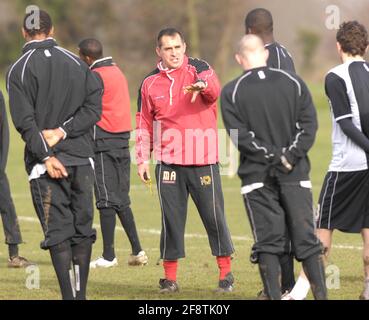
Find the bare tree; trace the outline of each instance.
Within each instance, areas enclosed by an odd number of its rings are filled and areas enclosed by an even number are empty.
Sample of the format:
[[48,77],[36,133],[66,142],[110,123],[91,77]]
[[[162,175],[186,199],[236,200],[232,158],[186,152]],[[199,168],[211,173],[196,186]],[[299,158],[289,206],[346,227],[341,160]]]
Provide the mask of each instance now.
[[191,46],[191,51],[192,55],[196,57],[200,57],[201,56],[200,49],[200,38],[199,34],[198,15],[197,11],[196,4],[199,0],[187,0],[186,5],[187,3],[187,11],[188,27],[189,39]]

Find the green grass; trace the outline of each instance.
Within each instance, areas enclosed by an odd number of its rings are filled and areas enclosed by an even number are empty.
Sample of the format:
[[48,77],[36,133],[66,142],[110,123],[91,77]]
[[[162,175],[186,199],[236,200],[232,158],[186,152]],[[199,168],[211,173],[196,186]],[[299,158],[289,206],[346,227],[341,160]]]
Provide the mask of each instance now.
[[[227,218],[236,251],[233,261],[233,272],[236,279],[236,291],[226,296],[218,296],[212,293],[217,283],[217,269],[215,258],[211,256],[207,239],[203,237],[186,237],[186,250],[187,258],[180,261],[178,278],[182,291],[172,299],[253,299],[261,287],[257,266],[250,264],[249,259],[252,237],[240,193],[240,183],[238,178],[222,177]],[[89,281],[88,294],[89,299],[163,299],[157,292],[158,279],[163,276],[162,266],[156,264],[159,254],[159,236],[157,232],[160,228],[160,210],[156,190],[152,196],[148,189],[139,182],[136,173],[136,168],[132,166],[132,188],[131,193],[132,205],[142,244],[149,256],[150,261],[148,266],[141,268],[127,266],[127,259],[130,252],[130,247],[126,236],[121,229],[116,231],[116,250],[120,267],[104,270],[91,270]],[[29,275],[23,270],[7,269],[7,246],[0,246],[0,299],[60,299],[59,290],[48,252],[40,249],[39,244],[42,238],[42,232],[38,222],[26,218],[36,218],[31,199],[23,162],[23,144],[11,123],[11,146],[7,171],[10,182],[23,236],[25,243],[20,246],[20,253],[38,264],[40,272],[40,289],[26,289],[26,280]],[[313,190],[315,203],[317,201],[321,185],[331,156],[330,135],[331,127],[328,108],[321,85],[310,85],[318,111],[319,121],[319,129],[316,142],[311,152]],[[356,250],[333,248],[331,262],[340,267],[340,290],[329,290],[330,299],[357,299],[362,285],[362,271],[361,252]],[[191,201],[189,207],[186,233],[205,235],[205,230]],[[361,239],[359,235],[349,235],[336,232],[334,239],[335,245],[361,246]],[[98,239],[93,249],[93,257],[100,256],[102,248],[101,232],[98,228]],[[95,223],[99,223],[99,215],[95,214]],[[296,263],[296,275],[300,269],[300,264]]]

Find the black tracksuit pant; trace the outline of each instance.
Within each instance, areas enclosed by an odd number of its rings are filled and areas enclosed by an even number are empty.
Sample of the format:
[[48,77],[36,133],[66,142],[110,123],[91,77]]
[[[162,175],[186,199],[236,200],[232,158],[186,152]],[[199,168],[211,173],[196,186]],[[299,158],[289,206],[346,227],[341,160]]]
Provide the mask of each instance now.
[[39,178],[30,181],[30,185],[33,203],[44,232],[45,239],[41,243],[41,248],[48,249],[69,239],[72,246],[80,243],[88,238],[96,240],[96,231],[92,228],[94,208],[93,207],[93,191],[94,175],[91,165],[81,165],[79,166],[67,166],[68,177],[61,179],[53,179],[46,173]]
[[302,261],[315,254],[322,253],[322,247],[320,242],[315,233],[315,227],[311,189],[303,186],[298,182],[280,183],[275,179],[271,179],[264,183],[264,187],[252,191],[244,195],[245,206],[248,214],[254,237],[255,242],[253,246],[251,258],[252,262],[257,263],[259,253],[266,253],[280,255],[289,252],[290,241],[286,235],[289,234],[292,244],[292,249],[297,260]]
[[5,237],[5,243],[9,245],[10,244],[18,244],[22,243],[22,239],[17,217],[15,209],[11,195],[10,190],[8,179],[5,172],[0,172],[0,211],[3,224],[4,231]]
[[202,166],[190,166],[168,165],[163,163],[156,166],[156,176],[159,198],[162,211],[162,228],[160,245],[161,253],[161,258],[165,260],[175,260],[185,257],[184,240],[185,227],[187,212],[188,196],[191,196],[197,208],[208,235],[211,251],[214,256],[230,256],[234,251],[224,212],[224,203],[218,164]]

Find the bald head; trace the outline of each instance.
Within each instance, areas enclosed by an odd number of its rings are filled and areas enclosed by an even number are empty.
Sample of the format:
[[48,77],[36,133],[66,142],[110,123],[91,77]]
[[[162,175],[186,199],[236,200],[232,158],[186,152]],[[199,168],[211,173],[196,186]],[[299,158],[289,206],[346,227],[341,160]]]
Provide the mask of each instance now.
[[237,53],[245,57],[246,57],[251,54],[255,54],[260,53],[260,52],[265,50],[264,48],[264,44],[261,38],[255,35],[249,34],[251,35],[246,35],[242,37],[238,44]]
[[244,67],[245,70],[259,67],[266,66],[268,57],[268,50],[265,49],[263,40],[259,37],[253,34],[249,34],[242,37],[238,44],[236,59],[240,65]]

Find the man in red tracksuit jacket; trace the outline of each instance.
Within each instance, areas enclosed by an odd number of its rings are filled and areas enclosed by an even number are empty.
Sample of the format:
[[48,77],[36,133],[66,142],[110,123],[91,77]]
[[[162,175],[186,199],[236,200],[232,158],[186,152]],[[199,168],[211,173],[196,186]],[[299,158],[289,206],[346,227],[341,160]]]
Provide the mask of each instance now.
[[220,271],[218,292],[232,291],[234,282],[231,270],[231,255],[234,251],[224,212],[224,203],[218,166],[217,131],[217,108],[216,104],[220,91],[220,86],[216,74],[206,62],[198,59],[189,58],[185,54],[186,45],[180,32],[173,28],[162,29],[158,35],[156,52],[161,59],[155,70],[144,79],[139,92],[138,103],[136,142],[136,155],[138,166],[138,173],[143,182],[150,180],[149,162],[152,150],[158,163],[156,167],[156,177],[159,197],[162,213],[162,227],[160,247],[166,277],[159,280],[160,292],[175,292],[179,290],[176,280],[178,259],[185,257],[184,236],[188,197],[190,193],[198,210],[207,232],[212,253],[216,257]]
[[90,263],[90,268],[107,268],[116,266],[118,262],[114,248],[114,234],[117,214],[130,242],[132,250],[127,263],[133,266],[147,265],[148,259],[147,255],[142,249],[139,239],[133,214],[130,205],[129,191],[130,187],[130,163],[129,140],[132,129],[130,109],[130,100],[127,81],[123,73],[113,61],[112,57],[103,57],[103,47],[97,39],[85,39],[79,43],[79,55],[98,76],[102,83],[104,90],[102,101],[102,113],[101,120],[96,124],[94,133],[95,149],[95,192],[96,204],[100,214],[100,222],[103,241],[103,255]]

